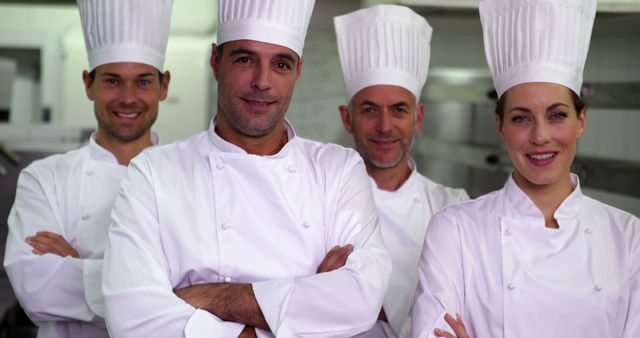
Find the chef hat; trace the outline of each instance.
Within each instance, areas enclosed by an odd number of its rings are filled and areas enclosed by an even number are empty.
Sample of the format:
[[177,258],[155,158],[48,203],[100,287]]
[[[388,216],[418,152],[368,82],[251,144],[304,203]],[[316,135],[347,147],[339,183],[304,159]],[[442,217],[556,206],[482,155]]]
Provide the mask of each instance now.
[[505,91],[518,84],[530,82],[548,82],[564,85],[579,95],[583,79],[583,70],[587,55],[596,8],[596,0],[480,0],[479,4],[484,40],[485,53],[498,95],[502,96]]
[[85,44],[89,60],[90,71],[103,64],[119,62],[135,62],[147,64],[153,66],[159,70],[163,69],[165,54],[169,32],[173,0],[77,0],[85,39]]
[[430,56],[430,44],[432,29],[424,18],[406,7],[394,5],[377,5],[334,18],[340,59],[345,82],[348,101],[361,90],[372,85],[394,85],[404,88],[413,93],[417,101],[427,78]]
[[231,41],[248,39],[283,46],[289,48],[301,56],[303,51],[305,37],[313,9],[315,0],[219,0],[219,12],[218,45]]

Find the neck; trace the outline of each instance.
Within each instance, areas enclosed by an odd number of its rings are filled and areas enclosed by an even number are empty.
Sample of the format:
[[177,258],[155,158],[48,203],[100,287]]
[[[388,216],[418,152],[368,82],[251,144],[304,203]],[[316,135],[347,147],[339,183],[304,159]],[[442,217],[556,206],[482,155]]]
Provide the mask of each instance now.
[[218,118],[222,115],[217,115],[215,132],[224,140],[241,148],[249,154],[263,156],[267,156],[276,154],[285,146],[288,141],[288,136],[284,124],[284,119],[280,120],[273,129],[273,130],[264,135],[258,136],[248,136],[237,131],[223,118]]
[[514,175],[514,179],[516,183],[527,195],[544,215],[546,227],[553,228],[558,228],[559,226],[554,217],[554,213],[566,198],[570,195],[573,190],[573,188],[569,174],[567,174],[566,179],[547,185],[537,185],[530,182],[520,175],[519,173],[515,172]]
[[96,134],[96,142],[105,149],[115,156],[119,164],[127,166],[131,160],[146,148],[153,145],[151,141],[151,132],[147,131],[142,137],[132,141],[121,141],[109,136],[99,130]]
[[390,168],[378,168],[367,163],[366,169],[368,174],[375,181],[378,188],[387,191],[395,191],[399,189],[410,176],[412,171],[408,164],[407,159],[403,159],[397,166]]

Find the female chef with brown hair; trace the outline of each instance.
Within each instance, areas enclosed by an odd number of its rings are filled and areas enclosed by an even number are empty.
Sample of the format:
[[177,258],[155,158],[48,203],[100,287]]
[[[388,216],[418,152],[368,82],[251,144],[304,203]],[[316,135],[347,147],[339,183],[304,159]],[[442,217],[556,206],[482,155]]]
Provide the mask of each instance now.
[[508,149],[515,169],[503,188],[473,200],[455,205],[434,216],[428,229],[419,270],[419,285],[414,306],[412,329],[414,337],[488,337],[594,337],[625,338],[640,337],[640,220],[632,215],[582,195],[578,177],[570,172],[578,140],[585,130],[587,111],[579,96],[596,6],[596,0],[480,0],[480,14],[483,28],[485,52],[499,98],[496,113],[498,133]]

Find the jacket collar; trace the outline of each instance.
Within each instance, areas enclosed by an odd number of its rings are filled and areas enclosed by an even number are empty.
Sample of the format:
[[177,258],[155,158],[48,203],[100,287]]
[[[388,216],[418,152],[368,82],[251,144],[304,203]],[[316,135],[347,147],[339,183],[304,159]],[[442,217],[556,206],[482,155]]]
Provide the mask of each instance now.
[[[89,150],[90,158],[95,161],[112,163],[114,164],[118,164],[117,158],[109,151],[97,143],[96,138],[96,132],[93,132],[90,137],[88,146]],[[156,132],[151,132],[151,141],[153,146],[159,145],[159,137]]]
[[[215,116],[210,123],[210,127],[208,131],[208,136],[211,143],[214,149],[225,153],[246,154],[248,153],[245,150],[225,140],[217,134],[215,130],[216,126],[216,121]],[[282,149],[276,154],[269,156],[264,156],[262,157],[279,158],[287,156],[290,151],[291,146],[292,142],[296,137],[295,131],[289,121],[286,118],[285,121],[284,126],[287,133],[288,141]]]
[[[505,215],[510,218],[523,219],[529,223],[544,224],[544,217],[542,213],[528,196],[515,182],[512,175],[510,175],[504,188],[505,200]],[[554,214],[554,218],[560,222],[570,220],[575,220],[579,212],[583,197],[580,187],[579,179],[577,175],[570,173],[570,178],[573,186],[573,190],[560,205]]]

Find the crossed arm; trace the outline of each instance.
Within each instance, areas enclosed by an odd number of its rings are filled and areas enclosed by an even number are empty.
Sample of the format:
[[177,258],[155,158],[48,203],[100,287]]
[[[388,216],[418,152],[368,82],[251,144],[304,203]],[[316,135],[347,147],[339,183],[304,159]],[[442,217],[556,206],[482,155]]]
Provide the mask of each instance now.
[[[227,283],[223,284],[207,284],[197,285],[177,290],[175,290],[175,294],[193,307],[207,311],[223,320],[244,324],[245,327],[240,336],[246,335],[250,338],[252,331],[255,335],[255,328],[259,328],[266,331],[270,331],[269,327],[255,297],[251,284],[234,284]],[[317,269],[317,273],[322,273],[332,271],[344,266],[349,255],[353,250],[352,245],[346,245],[342,247],[336,246],[329,251]]]

